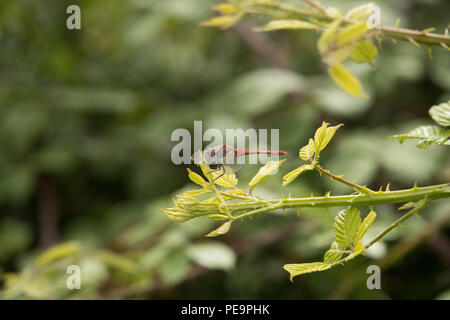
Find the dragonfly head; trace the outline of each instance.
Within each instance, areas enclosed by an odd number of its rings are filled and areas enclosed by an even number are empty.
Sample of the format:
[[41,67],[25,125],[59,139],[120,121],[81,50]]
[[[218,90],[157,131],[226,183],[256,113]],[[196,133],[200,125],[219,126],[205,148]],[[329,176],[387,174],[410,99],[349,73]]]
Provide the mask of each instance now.
[[202,156],[206,163],[210,166],[220,166],[227,163],[235,157],[235,149],[225,144],[221,145],[207,148],[205,150],[196,152],[192,156],[194,163],[199,164]]

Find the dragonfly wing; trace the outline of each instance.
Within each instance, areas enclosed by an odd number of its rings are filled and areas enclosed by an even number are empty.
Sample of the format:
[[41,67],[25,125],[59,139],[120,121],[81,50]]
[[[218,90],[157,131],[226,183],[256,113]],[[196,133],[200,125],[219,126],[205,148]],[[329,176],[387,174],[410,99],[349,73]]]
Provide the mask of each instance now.
[[228,165],[224,165],[225,173],[232,173],[236,172],[240,169],[242,168],[243,164],[226,164]]

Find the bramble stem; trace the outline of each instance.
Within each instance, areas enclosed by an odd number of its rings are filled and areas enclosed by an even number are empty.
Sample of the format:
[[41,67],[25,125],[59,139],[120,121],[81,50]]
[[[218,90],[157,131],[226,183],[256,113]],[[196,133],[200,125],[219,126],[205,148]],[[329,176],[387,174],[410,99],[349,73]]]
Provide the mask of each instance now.
[[379,30],[381,31],[381,35],[385,35],[394,38],[409,41],[412,39],[419,43],[422,43],[428,45],[432,45],[443,46],[442,44],[450,46],[450,36],[442,34],[430,33],[423,32],[421,31],[402,28],[394,27],[382,26]]
[[216,197],[220,202],[224,209],[227,216],[233,221],[234,217],[230,212],[227,206],[226,202],[223,198],[221,193],[216,187],[214,183],[214,179],[212,179],[210,175],[211,171],[208,165],[204,160],[202,154],[202,159],[201,168],[206,178],[208,179],[211,190],[215,193]]
[[235,216],[235,220],[238,219],[240,219],[251,216],[256,214],[265,212],[270,211],[281,208],[283,202],[280,200],[279,202],[272,205],[251,211],[247,212],[236,217]]
[[213,191],[216,195],[217,198],[221,203],[222,204],[226,214],[230,219],[234,219],[234,216],[232,215],[228,209],[227,205],[221,194],[218,190],[214,184],[214,182],[210,180],[209,176],[208,178],[209,182],[210,182],[210,186]]
[[[296,18],[319,21],[325,23],[332,22],[335,18],[316,8],[315,10],[301,8],[297,6],[276,1],[262,1],[253,3],[251,5],[245,4],[242,7],[243,11],[249,14],[269,16],[275,16],[278,18]],[[373,37],[380,36],[385,36],[396,39],[404,40],[412,42],[421,43],[430,46],[434,45],[443,47],[448,50],[450,46],[450,36],[446,34],[438,34],[396,27],[382,26],[378,29],[374,29],[372,33]],[[356,22],[345,17],[341,17],[343,23],[353,23]]]
[[[241,219],[253,215],[276,209],[284,209],[312,207],[321,208],[356,206],[369,206],[383,204],[414,202],[422,200],[426,198],[429,201],[450,197],[450,183],[445,184],[423,187],[414,186],[414,188],[394,191],[379,191],[368,194],[364,194],[337,196],[330,196],[328,195],[316,197],[300,198],[288,198],[250,202],[232,202],[226,203],[226,207],[231,216],[236,213],[245,212],[241,214],[232,216],[234,220]],[[217,203],[184,202],[178,204],[182,209],[187,211],[194,216],[204,216],[212,214],[221,214]]]
[[414,209],[411,210],[386,228],[386,229],[381,232],[372,240],[363,248],[367,249],[386,235],[386,234],[394,229],[406,220],[417,213],[425,208],[428,204],[428,199],[424,199],[419,203],[417,205]]
[[333,179],[338,181],[349,186],[350,186],[357,191],[367,194],[371,194],[375,193],[374,191],[364,186],[361,186],[353,182],[351,182],[343,178],[343,176],[338,176],[333,174],[328,170],[326,170],[321,167],[317,164],[316,163],[315,167],[318,171],[332,178]]

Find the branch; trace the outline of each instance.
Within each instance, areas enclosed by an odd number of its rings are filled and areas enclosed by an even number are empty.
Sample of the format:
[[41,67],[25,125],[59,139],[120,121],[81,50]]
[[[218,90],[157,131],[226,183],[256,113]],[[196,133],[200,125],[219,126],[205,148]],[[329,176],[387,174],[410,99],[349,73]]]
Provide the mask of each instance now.
[[[374,262],[385,272],[395,264],[395,263],[408,254],[417,246],[422,242],[432,236],[437,234],[439,230],[447,225],[450,220],[450,214],[444,214],[436,219],[427,223],[419,233],[413,234],[405,239],[401,240],[390,249],[386,256]],[[366,272],[354,272],[349,274],[341,283],[338,287],[327,299],[344,299],[350,295],[358,286],[365,284],[367,277]]]
[[[414,202],[426,199],[430,201],[443,198],[448,198],[450,195],[450,183],[424,187],[419,187],[415,186],[410,189],[399,190],[395,191],[379,191],[368,194],[362,194],[338,196],[330,196],[328,195],[317,197],[312,196],[307,198],[285,198],[274,200],[259,200],[255,197],[253,202],[232,202],[225,204],[231,216],[235,213],[233,220],[237,220],[257,214],[278,209],[286,209],[311,207],[322,208],[353,206],[366,206],[397,203]],[[178,208],[190,216],[195,217],[214,215],[224,215],[219,209],[219,203],[204,203],[197,201],[184,200],[182,198],[176,201]],[[241,214],[239,215],[240,212],[246,212]]]
[[338,181],[351,187],[357,191],[367,194],[372,194],[376,193],[372,190],[364,186],[361,186],[353,182],[351,182],[343,178],[343,176],[338,176],[333,174],[328,170],[326,170],[321,167],[317,164],[315,164],[315,169],[316,169],[321,173],[325,174],[333,179]]
[[419,202],[415,208],[411,210],[400,218],[390,225],[384,230],[378,234],[375,238],[368,243],[364,248],[366,250],[372,246],[373,244],[377,242],[392,230],[399,226],[402,223],[412,216],[415,215],[422,210],[428,205],[429,201],[425,197],[425,199]]
[[[297,18],[327,23],[331,22],[336,18],[329,15],[324,11],[313,7],[313,10],[301,8],[294,5],[281,3],[276,1],[261,1],[249,5],[247,4],[242,6],[242,10],[248,14],[270,16],[275,16],[278,18]],[[449,50],[450,44],[450,37],[447,33],[445,34],[427,33],[429,32],[402,28],[385,26],[381,26],[379,29],[375,29],[371,34],[375,37],[380,35],[396,39],[405,40],[411,42],[421,43],[430,46],[440,46]],[[343,24],[350,24],[358,22],[345,17],[341,17]]]
[[406,40],[411,42],[411,39],[418,43],[422,43],[430,46],[432,45],[441,46],[448,50],[450,45],[450,36],[443,34],[429,33],[422,31],[401,28],[393,27],[382,26],[379,30],[381,31],[381,35],[389,36],[389,37],[402,40]]

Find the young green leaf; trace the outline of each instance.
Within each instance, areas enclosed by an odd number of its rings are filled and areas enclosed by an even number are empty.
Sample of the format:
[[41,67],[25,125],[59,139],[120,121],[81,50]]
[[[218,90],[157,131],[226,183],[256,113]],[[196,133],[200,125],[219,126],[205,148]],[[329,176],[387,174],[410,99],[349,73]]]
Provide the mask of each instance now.
[[233,14],[238,12],[240,8],[232,4],[225,3],[221,3],[214,6],[213,9],[222,13],[223,14]]
[[250,191],[260,182],[267,176],[273,174],[280,167],[282,163],[286,161],[286,159],[282,159],[284,160],[276,161],[270,161],[260,168],[256,175],[253,177],[249,183],[249,187]]
[[377,47],[369,40],[363,40],[354,45],[351,50],[350,56],[353,61],[360,63],[373,63],[373,59],[377,56],[378,52]]
[[209,189],[198,189],[196,190],[190,190],[186,191],[181,195],[184,196],[188,196],[195,197],[203,195],[211,192],[211,190]]
[[220,186],[227,188],[233,188],[238,182],[238,180],[236,176],[232,170],[228,167],[223,167],[219,170],[211,170],[208,165],[204,162],[203,161],[200,165],[204,175],[207,176],[210,181],[214,181],[214,183]]
[[280,20],[273,20],[257,30],[258,31],[268,31],[284,29],[317,29],[318,27],[317,25],[307,22],[299,20],[293,19],[284,19]]
[[238,182],[238,180],[236,176],[233,172],[226,170],[227,172],[226,173],[222,175],[222,170],[218,170],[220,171],[213,172],[212,174],[214,182],[215,183],[220,186],[227,188],[231,188],[235,186]]
[[195,216],[190,213],[178,208],[170,208],[166,209],[161,209],[166,215],[169,219],[175,222],[183,222],[195,217]]
[[342,257],[343,253],[336,242],[333,242],[330,248],[324,255],[324,260],[323,262],[327,264],[332,264],[338,262]]
[[284,187],[291,183],[294,180],[303,172],[309,170],[313,170],[314,168],[315,167],[309,164],[305,164],[290,172],[283,177],[282,187]]
[[344,250],[348,247],[354,243],[357,238],[357,234],[361,224],[360,211],[355,207],[350,207],[344,210],[343,210],[335,217],[334,230],[335,240],[338,245],[340,249]]
[[60,244],[56,245],[45,251],[37,257],[36,261],[38,265],[43,266],[47,264],[63,258],[75,255],[82,248],[78,242],[67,242]]
[[360,241],[367,231],[368,229],[374,221],[376,217],[376,213],[374,211],[370,211],[370,212],[365,218],[362,222],[357,232],[356,241],[355,239],[356,242]]
[[333,266],[322,262],[312,262],[314,263],[292,264],[287,264],[283,266],[284,269],[290,273],[290,281],[292,282],[294,277],[300,275],[313,272],[326,270],[327,269],[331,268]]
[[226,233],[229,231],[232,221],[228,221],[223,224],[218,228],[212,231],[205,236],[207,237],[214,237],[225,234]]
[[334,18],[338,18],[342,17],[342,13],[337,8],[333,7],[327,7],[325,11],[328,16]]
[[398,139],[401,143],[407,139],[420,139],[419,143],[418,143],[417,147],[422,148],[427,148],[431,146],[431,144],[440,145],[450,145],[450,129],[445,129],[441,127],[435,126],[421,126],[405,134],[395,135],[392,137]]
[[229,216],[226,214],[210,214],[206,216],[208,218],[212,220],[217,220],[217,221],[229,219]]
[[433,106],[429,109],[429,113],[433,120],[438,124],[445,127],[450,126],[450,99],[448,102]]
[[362,21],[360,22],[351,24],[340,31],[337,37],[337,43],[340,45],[346,44],[359,39],[370,30],[367,27],[367,23],[366,21]]
[[374,3],[370,2],[372,3],[365,4],[355,8],[351,9],[345,16],[347,18],[353,20],[359,20],[364,19],[364,20],[373,13]]
[[203,153],[201,156],[201,160],[199,164],[200,167],[204,176],[211,180],[213,180],[214,179],[212,175],[213,171],[212,171],[207,163],[204,158]]
[[336,126],[329,127],[328,128],[329,124],[325,122],[323,122],[321,127],[319,127],[316,131],[314,139],[314,145],[315,153],[318,155],[327,145],[331,140],[333,137],[335,133],[343,124],[340,124]]
[[299,156],[302,160],[307,161],[308,161],[312,160],[315,152],[314,147],[314,140],[311,138],[310,137],[308,144],[301,148],[299,152]]
[[323,57],[323,62],[327,64],[329,66],[333,66],[337,64],[341,64],[345,62],[350,56],[351,55],[352,47],[348,46],[326,53]]
[[231,189],[233,190],[229,190],[225,191],[229,194],[234,195],[244,195],[245,193],[245,191],[241,189]]
[[317,155],[322,149],[321,148],[321,146],[325,139],[327,135],[327,128],[329,124],[324,121],[323,121],[321,126],[316,130],[314,137],[314,150]]
[[188,175],[191,181],[203,187],[207,186],[208,184],[200,175],[194,172],[189,169],[187,169],[188,173]]
[[209,19],[200,23],[200,26],[213,27],[219,27],[223,29],[225,29],[229,28],[237,23],[243,17],[243,13],[236,13],[238,14],[216,16]]
[[367,97],[362,91],[362,86],[359,80],[341,64],[338,64],[333,66],[328,69],[330,75],[335,82],[337,84],[345,91],[350,94],[360,98],[367,99]]
[[342,21],[339,19],[335,19],[334,21],[329,24],[327,28],[322,34],[317,43],[319,52],[322,54],[326,53],[331,45],[334,44],[337,34],[337,29]]
[[104,250],[99,255],[101,260],[107,265],[111,268],[119,271],[124,273],[131,274],[131,275],[136,274],[137,270],[137,266],[135,261],[123,255],[108,251]]

